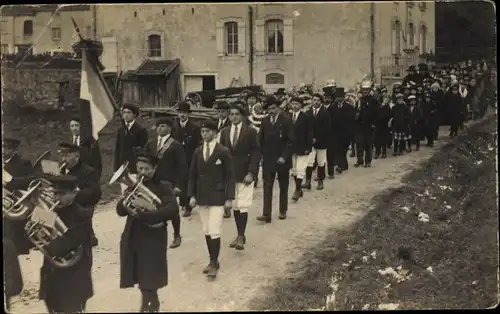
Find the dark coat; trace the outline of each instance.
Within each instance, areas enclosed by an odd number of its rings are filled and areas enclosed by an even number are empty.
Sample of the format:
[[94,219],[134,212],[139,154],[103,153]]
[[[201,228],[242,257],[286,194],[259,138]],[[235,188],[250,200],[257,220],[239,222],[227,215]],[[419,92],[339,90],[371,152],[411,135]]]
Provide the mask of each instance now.
[[81,245],[83,249],[83,258],[78,264],[70,268],[63,269],[54,267],[45,259],[41,269],[40,290],[40,299],[43,300],[54,298],[69,302],[82,302],[93,296],[92,273],[92,247],[91,243],[92,235],[92,219],[94,207],[99,200],[101,195],[100,186],[96,178],[98,174],[94,169],[87,165],[80,163],[70,170],[69,174],[77,177],[77,184],[80,190],[77,194],[73,203],[68,207],[57,210],[58,215],[68,228],[67,233],[63,237],[51,242],[46,248],[49,252],[63,252],[70,248]]
[[[292,166],[292,149],[294,140],[293,123],[291,119],[282,114],[279,114],[274,125],[271,122],[270,116],[267,116],[262,122],[259,134],[259,141],[263,158],[263,171],[273,172],[288,171]],[[278,159],[282,156],[285,160],[285,164],[278,164]]]
[[377,108],[377,115],[375,123],[376,128],[376,132],[386,132],[388,133],[390,129],[388,125],[388,123],[391,117],[391,109],[389,105],[390,104],[384,104]]
[[261,153],[258,141],[257,132],[247,124],[241,123],[241,128],[238,139],[235,147],[232,146],[230,136],[231,126],[227,127],[221,131],[220,144],[226,147],[231,151],[234,170],[235,182],[239,183],[243,182],[243,180],[248,173],[252,173],[255,180],[258,173]]
[[188,166],[189,168],[194,152],[202,142],[201,131],[200,127],[189,118],[184,128],[181,127],[179,119],[175,122],[175,126],[173,134],[174,138],[180,142],[183,145]]
[[431,96],[432,100],[436,103],[437,109],[437,115],[438,123],[441,125],[445,125],[449,124],[446,107],[444,94],[442,90],[439,90],[435,92],[431,92]]
[[413,141],[414,140],[420,140],[422,139],[423,131],[423,117],[422,110],[418,105],[414,105],[412,109],[411,105],[409,108],[410,118],[410,128]]
[[339,128],[342,136],[341,141],[342,146],[346,148],[350,145],[351,141],[354,139],[355,127],[355,122],[356,108],[346,103],[343,103],[341,109],[337,109],[340,110],[339,116],[340,124]]
[[459,124],[463,121],[466,111],[466,106],[460,94],[452,94],[450,91],[445,97],[445,102],[449,116],[449,121],[452,125],[455,124]]
[[403,86],[404,86],[411,81],[415,82],[417,86],[418,85],[422,85],[424,77],[420,74],[418,73],[414,73],[416,74],[407,74],[404,78],[402,84],[403,82]]
[[136,156],[137,150],[145,149],[144,148],[148,141],[148,134],[147,130],[143,127],[139,125],[137,121],[135,121],[129,132],[125,125],[121,126],[118,130],[116,141],[114,159],[114,172],[123,164],[127,161],[129,162],[128,168],[129,172],[133,174],[137,173],[136,162]]
[[231,122],[228,117],[227,119],[226,117],[226,119],[222,125],[223,126],[219,126],[220,119],[219,121],[219,119],[215,120],[215,124],[216,123],[218,128],[218,132],[220,132],[226,127],[231,126]]
[[[29,250],[33,245],[26,235],[24,228],[26,220],[12,220],[4,218],[4,229],[3,234],[13,242],[16,247],[17,253],[22,255],[29,254]],[[23,180],[17,180],[30,174],[32,167],[31,162],[22,158],[16,153],[4,166],[4,169],[13,176],[13,180],[8,185],[7,183],[6,188],[15,191],[19,189],[26,189],[28,185],[29,181]]]
[[308,114],[303,112],[299,112],[297,120],[293,125],[293,133],[295,136],[294,140],[292,144],[292,153],[296,155],[307,155],[311,152],[313,144],[313,121],[312,117]]
[[409,128],[410,124],[410,114],[408,106],[404,103],[400,104],[396,103],[392,108],[391,112],[392,118],[392,131],[395,133],[403,133],[408,134],[410,130]]
[[91,137],[84,138],[80,137],[80,144],[81,152],[80,157],[82,161],[96,170],[100,179],[102,172],[102,162],[100,149],[99,145],[97,141]]
[[11,297],[20,294],[23,288],[23,280],[19,262],[17,250],[15,244],[9,238],[3,237],[3,247],[4,271],[5,293],[5,297]]
[[331,133],[332,135],[330,116],[326,109],[322,107],[319,110],[316,116],[314,116],[313,110],[312,106],[307,112],[312,118],[313,122],[313,136],[315,140],[313,146],[316,149],[324,149],[328,148],[331,142]]
[[371,95],[360,97],[359,112],[358,116],[356,120],[356,136],[370,136],[374,134],[375,129],[375,125],[377,117],[377,107],[378,107],[376,99],[372,96]]
[[[144,181],[144,185],[160,198],[162,203],[158,206],[156,211],[146,212],[140,213],[135,217],[130,216],[123,205],[123,200],[119,201],[116,208],[117,214],[122,217],[127,216],[125,227],[120,239],[120,288],[128,288],[138,284],[140,289],[145,289],[156,290],[167,285],[168,281],[167,252],[167,221],[171,220],[179,214],[179,207],[173,192],[169,185],[161,183],[156,180]],[[156,224],[160,225],[156,227],[149,227]]]
[[235,196],[235,178],[233,162],[230,150],[217,142],[214,149],[207,161],[204,160],[203,151],[203,145],[199,146],[194,152],[191,164],[188,185],[188,197],[195,197],[198,205],[205,206],[223,206],[227,200],[234,200]]
[[165,150],[158,151],[157,144],[157,138],[149,142],[147,146],[148,151],[159,158],[155,174],[155,178],[161,181],[167,181],[171,184],[172,188],[176,187],[184,191],[187,189],[187,178],[189,170],[183,146],[171,136],[165,143],[163,147],[169,147]]

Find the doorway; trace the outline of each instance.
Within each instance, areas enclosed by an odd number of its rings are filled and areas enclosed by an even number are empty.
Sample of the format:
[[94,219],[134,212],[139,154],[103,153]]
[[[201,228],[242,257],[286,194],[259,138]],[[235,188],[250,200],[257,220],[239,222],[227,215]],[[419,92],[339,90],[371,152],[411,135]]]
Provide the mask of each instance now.
[[202,76],[202,91],[216,90],[216,85],[215,83],[216,77],[213,75],[210,75],[206,76]]

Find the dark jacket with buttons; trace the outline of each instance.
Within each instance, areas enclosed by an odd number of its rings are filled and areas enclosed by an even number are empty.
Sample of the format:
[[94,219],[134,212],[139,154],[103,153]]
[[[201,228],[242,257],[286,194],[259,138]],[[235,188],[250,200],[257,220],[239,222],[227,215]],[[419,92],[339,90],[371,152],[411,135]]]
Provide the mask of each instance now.
[[129,162],[128,169],[130,173],[135,174],[137,173],[136,162],[136,155],[138,151],[144,149],[144,148],[148,141],[148,133],[146,129],[140,125],[135,121],[129,131],[125,125],[121,126],[118,130],[115,147],[114,164],[114,172],[123,164],[127,161]]

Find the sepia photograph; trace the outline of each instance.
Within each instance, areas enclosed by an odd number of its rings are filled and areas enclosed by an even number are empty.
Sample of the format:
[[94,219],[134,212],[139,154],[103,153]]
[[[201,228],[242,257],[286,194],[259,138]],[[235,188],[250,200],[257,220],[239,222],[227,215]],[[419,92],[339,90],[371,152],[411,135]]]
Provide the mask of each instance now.
[[64,4],[14,4],[1,6],[2,205],[4,309],[5,313],[96,313],[295,311],[460,310],[497,308],[500,299],[498,177],[497,34],[495,2],[487,0],[451,1],[377,1]]

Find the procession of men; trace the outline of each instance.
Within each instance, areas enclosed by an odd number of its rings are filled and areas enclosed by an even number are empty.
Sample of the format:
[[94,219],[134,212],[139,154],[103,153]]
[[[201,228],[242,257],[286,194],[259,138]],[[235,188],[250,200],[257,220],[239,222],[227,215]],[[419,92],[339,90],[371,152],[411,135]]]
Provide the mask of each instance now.
[[[192,103],[183,100],[176,105],[178,118],[160,117],[155,122],[156,138],[149,137],[147,129],[138,122],[140,106],[129,103],[123,104],[120,112],[123,124],[117,131],[113,167],[115,173],[123,170],[131,184],[120,182],[122,195],[116,206],[116,214],[127,219],[120,242],[120,288],[138,287],[143,297],[139,312],[159,312],[160,301],[156,290],[168,284],[167,246],[174,249],[182,245],[182,217],[189,217],[196,211],[201,221],[200,240],[203,232],[208,254],[208,265],[199,272],[214,281],[226,262],[220,260],[222,225],[233,221],[237,236],[229,243],[229,248],[239,251],[245,250],[247,233],[258,232],[259,227],[248,221],[248,211],[259,211],[257,219],[262,224],[272,223],[275,216],[285,224],[289,213],[288,201],[305,204],[315,190],[328,189],[328,180],[342,180],[342,174],[352,167],[365,168],[376,167],[377,160],[388,158],[390,149],[394,158],[421,149],[421,141],[431,148],[438,139],[439,125],[450,125],[450,137],[457,136],[467,120],[485,117],[489,102],[495,101],[492,80],[492,66],[485,63],[468,61],[438,69],[424,64],[410,67],[403,80],[388,87],[364,80],[357,89],[347,93],[330,79],[320,91],[284,92],[263,96],[252,93],[230,103],[222,101],[213,104],[219,115],[215,121],[194,122],[190,115]],[[40,273],[40,299],[44,300],[50,313],[84,312],[87,300],[93,296],[91,272],[92,266],[92,248],[99,245],[92,227],[94,209],[101,197],[99,182],[103,166],[98,142],[82,133],[80,117],[71,117],[67,123],[73,137],[60,144],[59,156],[62,166],[58,176],[33,167],[17,150],[21,143],[18,139],[3,139],[4,168],[13,178],[3,186],[11,190],[27,190],[34,177],[42,177],[52,183],[51,196],[58,201],[55,211],[70,230],[78,230],[78,235],[71,231],[72,245],[84,248],[82,260],[74,267],[59,268],[49,263],[47,256]],[[4,255],[14,261],[19,254],[28,254],[30,249],[41,249],[29,241],[23,229],[26,222],[10,222],[4,233]],[[8,297],[20,294],[23,278],[18,266],[8,270]],[[260,174],[262,180],[263,204],[261,209],[253,207],[253,197]],[[279,202],[273,205],[274,183],[278,184]],[[167,243],[167,227],[172,224],[173,242]],[[69,251],[56,248],[43,253],[64,251],[63,257]],[[136,196],[149,201],[137,201],[129,196]],[[292,177],[292,193],[288,191]],[[348,159],[349,147],[353,160]],[[273,213],[273,207],[277,207],[277,215]]]

